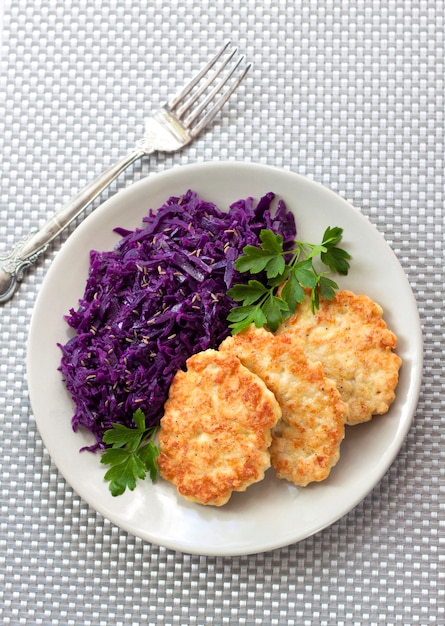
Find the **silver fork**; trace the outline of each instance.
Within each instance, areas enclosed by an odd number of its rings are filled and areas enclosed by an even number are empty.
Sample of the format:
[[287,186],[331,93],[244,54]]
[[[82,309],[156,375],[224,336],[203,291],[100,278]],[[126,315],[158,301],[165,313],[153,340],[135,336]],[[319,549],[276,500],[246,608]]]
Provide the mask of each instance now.
[[50,217],[40,229],[31,232],[18,242],[14,246],[7,256],[0,258],[0,303],[6,302],[12,297],[19,283],[23,278],[23,272],[43,254],[51,241],[70,225],[77,216],[83,211],[127,168],[139,158],[157,151],[172,152],[179,150],[188,144],[210,124],[239,85],[249,70],[251,64],[244,64],[244,56],[239,56],[236,60],[237,48],[230,50],[230,40],[198,73],[181,91],[166,103],[146,121],[145,133],[134,149],[92,181],[70,201]]

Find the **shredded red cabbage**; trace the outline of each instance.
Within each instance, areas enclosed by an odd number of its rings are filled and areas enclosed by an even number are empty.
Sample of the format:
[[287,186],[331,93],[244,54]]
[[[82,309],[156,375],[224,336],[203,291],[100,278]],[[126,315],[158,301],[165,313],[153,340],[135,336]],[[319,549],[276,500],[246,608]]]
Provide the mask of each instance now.
[[172,378],[193,353],[218,346],[229,333],[227,315],[235,303],[225,294],[232,285],[247,280],[236,271],[234,265],[244,246],[258,244],[260,229],[270,229],[283,236],[285,248],[289,249],[296,236],[295,219],[280,199],[274,216],[270,207],[275,194],[266,194],[254,208],[252,198],[235,202],[226,213],[211,203],[200,200],[195,192],[189,191],[185,195],[170,198],[158,211],[150,210],[142,228],[131,231],[120,228],[114,230],[123,237],[112,251],[103,252],[91,251],[89,273],[84,294],[76,311],[72,308],[65,319],[77,334],[64,345],[60,345],[62,356],[60,367],[66,386],[74,401],[75,411],[72,421],[74,432],[83,426],[94,434],[97,443],[87,448],[93,450],[104,448],[103,433],[115,423],[133,426],[133,414],[138,407],[145,413],[147,426],[159,423]]

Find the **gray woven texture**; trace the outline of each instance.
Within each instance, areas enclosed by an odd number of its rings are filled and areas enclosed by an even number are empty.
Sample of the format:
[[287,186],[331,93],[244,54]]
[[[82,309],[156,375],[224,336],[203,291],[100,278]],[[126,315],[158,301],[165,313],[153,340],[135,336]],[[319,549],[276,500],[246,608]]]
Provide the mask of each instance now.
[[444,127],[444,2],[423,0],[387,1],[183,0],[66,0],[5,0],[2,19],[0,73],[0,253],[53,212],[102,169],[127,151],[142,132],[144,115],[205,61],[229,37],[254,64],[242,96],[220,116],[212,130],[180,154],[155,156],[134,165],[103,198],[154,171],[207,159],[245,159],[289,168],[331,187],[369,216],[398,255],[417,299],[425,340],[425,375],[413,426],[395,462],[371,494],[343,519],[324,531],[297,544],[265,554],[233,558],[188,556],[142,542],[106,521],[75,494],[56,470],[38,435],[28,399],[25,365],[27,335],[33,304],[43,278],[64,237],[60,237],[25,280],[18,294],[0,310],[0,470],[1,492],[0,553],[0,620],[1,624],[88,625],[196,625],[221,624],[264,625],[445,624],[444,488],[443,277]]

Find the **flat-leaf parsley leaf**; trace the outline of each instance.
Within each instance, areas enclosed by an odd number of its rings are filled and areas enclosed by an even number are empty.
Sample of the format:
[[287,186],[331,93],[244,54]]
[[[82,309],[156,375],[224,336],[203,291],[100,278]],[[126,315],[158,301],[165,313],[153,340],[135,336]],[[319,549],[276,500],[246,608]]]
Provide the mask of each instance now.
[[292,250],[283,250],[283,237],[270,230],[261,230],[259,246],[248,245],[243,248],[243,255],[236,260],[235,268],[240,272],[256,275],[263,280],[252,279],[246,284],[236,284],[228,291],[228,295],[241,304],[231,310],[227,318],[234,335],[253,323],[258,327],[266,325],[271,331],[275,331],[283,320],[289,317],[295,312],[297,304],[304,300],[305,290],[310,289],[312,312],[319,308],[319,296],[331,301],[338,287],[336,282],[326,276],[327,271],[317,271],[314,261],[318,256],[323,265],[332,272],[342,275],[348,275],[350,254],[338,246],[342,238],[343,229],[338,227],[325,229],[321,244],[312,244],[296,240]]
[[148,471],[151,481],[155,481],[159,473],[157,462],[159,451],[156,445],[152,440],[157,430],[157,426],[145,428],[145,416],[141,409],[137,409],[133,416],[136,427],[130,428],[122,424],[114,423],[112,428],[104,432],[103,439],[109,447],[102,454],[100,462],[111,467],[105,474],[105,480],[110,481],[109,489],[113,496],[121,495],[127,489],[134,490],[137,478],[144,480]]

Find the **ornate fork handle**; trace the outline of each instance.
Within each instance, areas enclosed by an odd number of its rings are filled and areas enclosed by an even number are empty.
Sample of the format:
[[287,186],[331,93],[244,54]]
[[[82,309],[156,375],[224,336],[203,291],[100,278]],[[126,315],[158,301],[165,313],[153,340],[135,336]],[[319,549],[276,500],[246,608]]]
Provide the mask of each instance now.
[[7,256],[0,258],[0,302],[4,302],[11,298],[15,291],[18,283],[22,280],[24,270],[35,262],[38,258],[47,248],[50,242],[71,224],[76,217],[90,205],[93,200],[117,178],[122,172],[143,155],[148,154],[147,143],[141,141],[134,149],[107,169],[90,183],[71,200],[49,218],[40,229],[32,231],[21,240],[15,244]]

